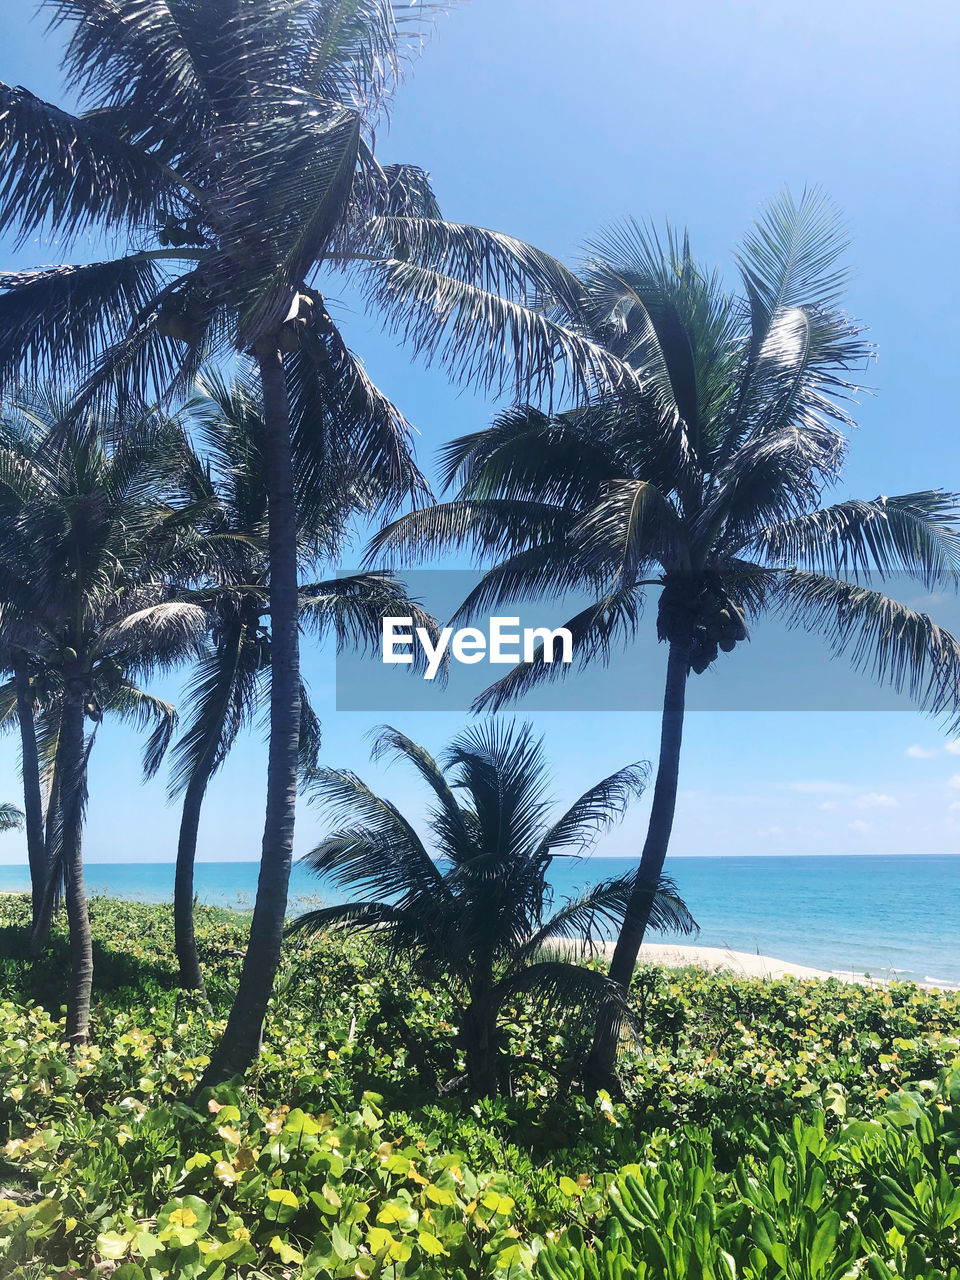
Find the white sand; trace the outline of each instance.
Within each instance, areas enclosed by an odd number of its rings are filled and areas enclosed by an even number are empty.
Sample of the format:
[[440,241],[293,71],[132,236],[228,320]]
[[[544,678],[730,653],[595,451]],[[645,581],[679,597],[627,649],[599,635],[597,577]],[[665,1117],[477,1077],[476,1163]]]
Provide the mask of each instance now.
[[[653,964],[668,968],[698,967],[710,971],[726,971],[749,977],[777,978],[790,975],[800,978],[827,978],[833,976],[830,972],[797,964],[792,964],[770,957],[720,948],[686,945],[645,943],[641,946],[638,964]],[[593,953],[612,957],[614,943],[594,943]],[[552,939],[564,950],[575,947],[569,940]]]
[[762,955],[694,945],[676,945],[645,943],[641,946],[639,963],[655,964],[668,968],[694,966],[711,971],[726,971],[750,977],[779,978],[789,975],[800,978],[826,978],[832,976],[828,971],[788,962]]
[[[767,956],[693,944],[682,945],[653,943],[645,943],[641,946],[638,964],[651,964],[670,969],[692,966],[713,972],[723,971],[747,977],[774,978],[786,977],[827,979],[832,977],[847,982],[873,986],[887,985],[884,977],[866,975],[849,970],[828,971],[785,961]],[[594,944],[593,952],[611,958],[614,943]],[[928,989],[949,991],[958,989],[930,983],[917,983]],[[553,939],[562,949],[571,948],[575,944],[563,939]]]

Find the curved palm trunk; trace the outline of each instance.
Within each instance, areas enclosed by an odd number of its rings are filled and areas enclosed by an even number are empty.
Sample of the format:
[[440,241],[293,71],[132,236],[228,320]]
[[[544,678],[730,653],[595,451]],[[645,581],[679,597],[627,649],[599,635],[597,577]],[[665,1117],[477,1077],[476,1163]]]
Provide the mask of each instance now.
[[86,755],[84,739],[84,712],[82,695],[70,694],[63,709],[60,747],[62,778],[62,825],[61,856],[69,930],[71,968],[68,988],[66,1038],[72,1044],[85,1042],[89,1035],[89,1018],[93,972],[92,940],[84,888],[81,855],[83,814],[86,788]]
[[196,945],[193,904],[194,894],[194,868],[202,804],[211,771],[207,768],[196,770],[190,779],[185,795],[180,824],[174,886],[174,910],[175,948],[178,964],[180,986],[187,990],[204,990],[204,984]]
[[21,741],[21,765],[24,799],[24,809],[29,869],[31,878],[33,935],[31,947],[42,946],[46,939],[37,933],[44,913],[43,907],[47,881],[47,862],[44,835],[43,808],[38,751],[29,674],[24,663],[18,663],[15,672],[18,717]]
[[214,766],[222,723],[228,713],[244,635],[244,626],[238,626],[233,641],[233,661],[219,676],[221,685],[219,702],[220,720],[206,745],[188,784],[184,798],[179,834],[175,876],[174,903],[175,946],[181,987],[188,990],[204,990],[204,983],[196,946],[194,912],[194,870],[202,805]]
[[258,1053],[263,1021],[279,962],[292,856],[296,800],[300,707],[297,555],[296,518],[288,399],[281,356],[274,342],[269,348],[258,348],[267,436],[266,458],[269,518],[271,649],[271,700],[266,813],[257,896],[240,981],[225,1031],[211,1058],[200,1087],[215,1085],[245,1071]]
[[[673,641],[669,649],[661,728],[660,754],[649,823],[635,884],[611,961],[609,977],[626,989],[631,981],[667,852],[675,814],[690,650],[690,645]],[[601,1088],[612,1089],[616,1084],[615,1066],[621,1018],[615,1007],[608,1003],[600,1013],[585,1072],[585,1089],[591,1097]]]

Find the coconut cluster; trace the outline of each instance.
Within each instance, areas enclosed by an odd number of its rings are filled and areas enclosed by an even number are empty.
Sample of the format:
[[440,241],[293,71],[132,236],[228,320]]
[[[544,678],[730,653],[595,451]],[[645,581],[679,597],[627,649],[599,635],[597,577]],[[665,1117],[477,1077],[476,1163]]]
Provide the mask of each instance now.
[[203,294],[195,290],[184,290],[168,295],[162,302],[157,315],[156,330],[160,335],[184,342],[194,346],[200,343],[210,318],[210,304]]
[[688,575],[667,580],[660,598],[658,616],[658,634],[661,640],[690,644],[689,669],[700,675],[718,656],[719,651],[731,652],[736,644],[749,638],[743,609],[731,599],[717,574]]

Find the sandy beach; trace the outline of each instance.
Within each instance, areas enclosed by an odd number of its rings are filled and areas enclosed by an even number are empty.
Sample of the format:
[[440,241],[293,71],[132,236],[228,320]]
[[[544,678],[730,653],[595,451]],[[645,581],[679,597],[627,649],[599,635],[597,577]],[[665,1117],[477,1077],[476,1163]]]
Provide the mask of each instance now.
[[[786,977],[827,979],[834,978],[847,982],[878,986],[884,985],[889,979],[882,975],[870,976],[850,970],[826,970],[786,961],[765,955],[691,944],[684,945],[645,943],[641,947],[638,963],[657,965],[665,968],[676,969],[693,966],[712,972],[724,971],[743,976],[774,979]],[[614,944],[609,942],[593,944],[594,953],[611,958]],[[944,990],[959,989],[945,984],[927,983],[916,984],[927,989]],[[562,948],[571,946],[570,940],[554,939]]]

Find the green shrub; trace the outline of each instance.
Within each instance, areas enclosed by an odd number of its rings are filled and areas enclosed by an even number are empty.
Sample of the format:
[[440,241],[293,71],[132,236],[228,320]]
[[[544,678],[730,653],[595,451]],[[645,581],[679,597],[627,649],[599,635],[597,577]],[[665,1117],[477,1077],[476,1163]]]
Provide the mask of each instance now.
[[582,1033],[540,1009],[516,1005],[506,1021],[516,1065],[514,1097],[479,1102],[436,1087],[462,1073],[451,1000],[394,964],[388,968],[376,946],[322,938],[285,954],[259,1061],[241,1084],[192,1099],[236,982],[248,917],[204,908],[197,918],[212,1007],[174,987],[171,908],[93,900],[98,965],[93,1043],[73,1053],[61,1043],[59,930],[49,955],[33,968],[18,955],[25,935],[26,900],[4,897],[0,907],[0,1274],[25,1280],[95,1280],[255,1280],[259,1277],[412,1280],[643,1280],[667,1276],[839,1280],[960,1280],[957,1235],[960,1218],[960,997],[904,985],[864,990],[835,982],[763,981],[697,972],[641,971],[634,992],[642,1029],[624,1057],[625,1098],[588,1104],[571,1089]]

